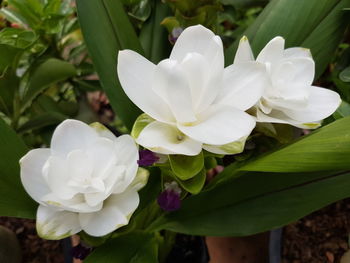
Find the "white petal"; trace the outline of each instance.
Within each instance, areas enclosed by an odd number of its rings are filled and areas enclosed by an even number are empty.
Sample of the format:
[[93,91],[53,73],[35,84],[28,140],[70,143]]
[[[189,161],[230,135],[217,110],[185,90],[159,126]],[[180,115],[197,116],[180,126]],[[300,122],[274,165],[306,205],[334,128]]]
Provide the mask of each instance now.
[[181,34],[177,40],[173,49],[171,53],[170,58],[176,60],[180,62],[185,58],[188,53],[194,52],[203,55],[206,59],[211,64],[213,68],[224,68],[224,60],[223,47],[222,42],[219,36],[214,35],[214,33],[208,29],[200,25],[197,25],[186,28]]
[[248,38],[245,36],[243,36],[240,40],[237,51],[236,52],[233,65],[234,64],[244,62],[252,61],[254,60],[254,56],[250,46]]
[[312,55],[310,51],[310,49],[299,47],[294,47],[292,48],[288,48],[284,50],[284,58],[302,58],[300,57],[307,58],[311,58],[312,60]]
[[152,63],[134,51],[128,50],[119,51],[117,68],[118,72],[118,77],[122,87],[127,96],[143,111],[155,119],[167,122],[173,120],[172,113],[167,105],[152,89],[154,73],[156,66]]
[[46,206],[40,205],[37,211],[36,225],[37,231],[39,236],[45,239],[56,240],[62,239],[69,236],[73,235],[81,231],[80,223],[79,222],[77,213],[63,211],[59,211],[52,208]]
[[123,180],[118,182],[115,186],[113,191],[117,193],[124,191],[127,186],[133,181],[135,177],[137,172],[138,166],[137,162],[139,158],[138,148],[134,140],[131,136],[127,135],[123,135],[118,137],[115,146],[115,154],[117,158],[117,164],[121,165],[125,165],[126,169]]
[[85,150],[89,144],[91,142],[98,138],[98,134],[88,125],[80,121],[74,120],[65,120],[59,125],[58,125],[53,134],[51,142],[51,149],[52,153],[61,155],[62,156],[66,156],[70,152],[74,150],[80,149],[81,150]]
[[21,170],[20,175],[22,183],[24,187],[27,192],[36,202],[41,203],[41,198],[50,192],[46,182],[43,176],[42,170],[45,163],[48,159],[51,153],[50,149],[35,149],[28,152],[25,156],[21,158],[20,162]]
[[267,115],[258,110],[257,113],[257,122],[276,123],[280,123],[287,124],[303,129],[314,129],[318,128],[321,124],[321,122],[319,121],[313,121],[305,123],[302,123],[293,119],[292,119],[285,114],[281,111],[275,110],[271,111],[271,113]]
[[206,144],[215,145],[221,145],[236,141],[241,138],[249,135],[255,126],[255,119],[248,114],[232,107],[215,105],[209,108],[209,109],[198,116],[199,121],[190,125],[178,125],[178,128],[185,134],[193,139]]
[[257,61],[263,63],[270,63],[272,64],[277,62],[282,59],[284,51],[284,39],[281,37],[276,37],[269,41],[266,45],[266,46],[262,49],[257,58]]
[[[59,164],[53,164],[50,158],[50,165],[55,165],[55,168],[50,169],[48,175],[51,181],[53,174],[57,176],[56,180],[60,180],[66,184],[65,178],[69,179],[73,179],[79,181],[83,181],[87,178],[91,177],[93,170],[93,165],[92,161],[86,153],[86,152],[79,150],[74,150],[68,154],[66,162],[59,162]],[[52,169],[56,169],[56,165],[65,166],[67,172],[66,173],[67,177],[56,172],[52,170]],[[64,167],[59,167],[59,169],[63,168]]]
[[99,177],[103,178],[107,170],[112,166],[116,164],[117,160],[115,153],[115,143],[117,139],[116,137],[113,141],[104,137],[101,137],[96,140],[90,144],[86,152],[88,156],[93,167],[93,171],[92,176],[95,177]]
[[313,60],[309,58],[292,58],[285,60],[278,66],[274,68],[271,75],[272,81],[274,86],[278,86],[283,95],[283,87],[289,84],[303,86],[301,85],[307,86],[311,85],[313,81],[315,73],[315,64]]
[[341,98],[340,98],[339,94],[333,91],[323,88],[312,86],[310,90],[310,95],[307,107],[304,109],[298,109],[298,108],[291,110],[285,110],[284,113],[293,119],[297,121],[303,123],[307,123],[322,120],[326,118],[336,111],[339,106],[341,102]]
[[142,131],[137,139],[137,143],[149,149],[154,152],[165,154],[181,154],[194,156],[200,153],[203,144],[186,136],[181,132],[173,125],[171,125],[155,121],[146,126]]
[[58,197],[65,200],[71,199],[77,192],[74,188],[69,186],[68,183],[72,175],[69,170],[68,163],[67,161],[57,156],[51,156],[45,164],[43,171],[44,175],[47,179],[47,183],[52,192]]
[[177,121],[182,122],[191,122],[196,120],[194,113],[192,104],[191,91],[184,72],[179,64],[174,60],[167,59],[160,62],[155,70],[153,90],[168,104]]
[[79,213],[79,220],[83,230],[87,233],[92,236],[103,236],[108,234],[121,227],[122,226],[127,225],[132,214],[136,209],[139,203],[139,197],[137,192],[133,190],[117,195],[113,195],[105,201],[103,208],[99,211],[94,213]]
[[102,124],[98,122],[94,122],[89,125],[91,127],[97,132],[99,136],[109,139],[113,141],[116,139],[116,136],[106,127]]
[[138,159],[139,159],[138,149],[136,144],[133,138],[129,135],[123,135],[118,137],[115,143],[115,153],[117,157],[117,163],[119,164],[129,166],[127,165],[132,165],[136,164]]
[[217,67],[216,68],[207,61],[203,55],[196,53],[188,53],[182,62],[181,66],[185,73],[189,84],[191,93],[193,108],[196,113],[198,113],[206,109],[213,101],[217,95],[219,91],[220,83],[222,80],[223,68]]
[[72,198],[68,200],[64,200],[59,198],[55,195],[51,193],[43,197],[43,202],[51,207],[54,207],[59,210],[66,210],[72,212],[92,212],[99,211],[102,207],[103,203],[100,203],[95,206],[90,206],[87,204],[83,194],[78,194],[76,195]]
[[265,89],[269,84],[267,77],[266,70],[264,65],[256,62],[243,62],[238,64],[234,64],[224,69],[223,85],[220,92],[215,101],[215,103],[220,104],[231,106],[241,110],[245,111],[251,107],[256,104],[261,97]]
[[291,119],[282,112],[280,111],[274,110],[269,113],[271,114],[265,114],[261,111],[258,109],[256,114],[257,122],[262,122],[275,123],[292,124],[290,123],[294,120]]

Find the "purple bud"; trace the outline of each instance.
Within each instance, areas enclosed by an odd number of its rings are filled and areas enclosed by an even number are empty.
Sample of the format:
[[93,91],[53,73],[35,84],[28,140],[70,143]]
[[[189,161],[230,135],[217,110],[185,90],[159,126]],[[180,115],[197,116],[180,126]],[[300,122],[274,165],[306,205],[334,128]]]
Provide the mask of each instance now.
[[146,149],[147,150],[140,150],[139,153],[139,160],[137,161],[139,166],[150,166],[152,165],[159,160],[159,157],[154,153],[153,152]]
[[175,27],[177,28],[174,28],[169,36],[169,40],[172,44],[176,44],[175,43],[180,35],[183,31],[183,28],[179,27]]
[[73,247],[71,251],[72,256],[77,259],[83,260],[91,253],[92,249],[92,248],[85,245],[81,243],[77,244],[79,245]]
[[163,210],[168,211],[173,211],[177,210],[181,207],[181,203],[180,196],[181,190],[178,186],[176,182],[171,182],[173,183],[165,183],[165,190],[159,195],[157,200],[159,205]]

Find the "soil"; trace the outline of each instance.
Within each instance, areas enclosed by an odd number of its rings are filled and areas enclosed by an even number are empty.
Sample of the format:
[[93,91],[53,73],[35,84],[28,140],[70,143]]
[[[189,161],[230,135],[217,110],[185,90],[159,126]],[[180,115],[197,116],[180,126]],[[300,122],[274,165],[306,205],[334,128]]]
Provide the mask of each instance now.
[[13,231],[16,235],[19,241],[22,251],[22,263],[63,263],[64,261],[63,250],[60,241],[52,241],[44,240],[40,238],[36,235],[35,224],[34,220],[20,219],[14,218],[0,217],[0,225],[4,226]]
[[305,217],[295,223],[291,224],[284,228],[283,239],[283,258],[282,263],[339,263],[341,258],[349,248],[350,218],[350,199],[345,199],[345,200],[338,202]]

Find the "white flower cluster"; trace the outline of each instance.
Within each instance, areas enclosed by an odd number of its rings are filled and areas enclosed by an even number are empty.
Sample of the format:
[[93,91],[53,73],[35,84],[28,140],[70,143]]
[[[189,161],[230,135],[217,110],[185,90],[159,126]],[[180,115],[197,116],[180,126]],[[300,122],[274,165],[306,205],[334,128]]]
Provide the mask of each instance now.
[[21,168],[21,178],[24,188],[33,199],[40,204],[37,213],[37,231],[40,236],[47,239],[61,239],[79,232],[83,230],[91,236],[103,236],[128,223],[131,216],[139,204],[139,196],[137,191],[146,184],[149,175],[144,169],[138,171],[138,148],[130,135],[124,135],[117,138],[101,124],[93,124],[89,126],[79,121],[73,120],[66,120],[56,128],[51,141],[51,148],[34,149],[29,152],[20,160]]
[[224,68],[223,44],[219,36],[202,26],[196,25],[185,29],[177,40],[169,58],[155,65],[140,55],[130,50],[119,51],[118,61],[118,74],[120,82],[125,92],[132,101],[153,120],[143,128],[136,139],[137,143],[155,152],[169,154],[197,155],[204,149],[210,152],[221,154],[234,154],[242,151],[246,138],[251,134],[256,122],[284,123],[303,128],[317,128],[321,121],[333,113],[341,103],[340,96],[335,92],[312,85],[315,71],[315,65],[309,50],[302,48],[292,48],[284,49],[284,39],[280,37],[273,38],[263,49],[255,61],[247,37],[242,37],[233,64]]
[[[233,65],[224,68],[224,58],[222,40],[208,29],[198,25],[185,29],[177,40],[169,58],[155,65],[131,50],[120,51],[118,58],[118,75],[124,91],[133,102],[148,115],[148,121],[137,135],[136,142],[152,151],[165,154],[197,155],[204,149],[210,152],[221,154],[234,154],[242,151],[246,140],[258,122],[286,123],[299,127],[317,127],[321,120],[332,114],[337,108],[341,101],[337,93],[323,88],[312,86],[315,65],[309,50],[301,48],[284,49],[284,40],[280,36],[271,40],[254,60],[247,38],[243,37],[238,48]],[[139,204],[138,190],[146,184],[148,176],[147,172],[138,168],[138,148],[132,137],[126,134],[117,138],[103,126],[99,124],[87,125],[79,121],[67,120],[58,126],[53,135],[50,148],[32,150],[21,159],[21,179],[24,187],[31,197],[40,204],[37,213],[37,229],[40,236],[49,239],[60,239],[83,230],[93,236],[103,236],[128,223],[131,216]]]

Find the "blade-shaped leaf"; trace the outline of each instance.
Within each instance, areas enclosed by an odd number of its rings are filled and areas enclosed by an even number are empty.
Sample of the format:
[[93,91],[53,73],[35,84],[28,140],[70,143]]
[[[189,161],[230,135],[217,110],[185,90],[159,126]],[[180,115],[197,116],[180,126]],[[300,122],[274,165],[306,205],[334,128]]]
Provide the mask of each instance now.
[[350,196],[350,172],[344,172],[330,176],[322,173],[279,174],[255,173],[247,174],[239,178],[225,183],[211,190],[203,192],[184,201],[180,210],[165,215],[153,223],[153,229],[164,229],[194,235],[233,236],[241,236],[250,235],[283,226],[333,202]]
[[240,170],[251,171],[280,172],[300,172],[313,171],[336,170],[343,170],[350,169],[350,129],[350,117],[345,117],[317,130],[311,134],[301,138],[294,143],[247,163],[240,168]]
[[170,16],[171,12],[170,8],[166,4],[161,1],[155,0],[152,1],[153,7],[152,14],[142,27],[140,34],[140,40],[143,47],[147,56],[153,63],[157,63],[163,59],[169,56],[171,47],[168,38],[168,34],[166,29],[161,24],[161,23],[165,17]]
[[9,216],[29,218],[35,218],[36,204],[26,193],[20,181],[19,159],[27,152],[27,147],[23,142],[7,124],[0,118],[0,160],[0,191],[1,195],[0,202],[0,216]]
[[126,14],[123,8],[121,1],[107,0],[92,0],[88,1],[82,0],[76,0],[79,20],[87,47],[92,60],[101,82],[103,88],[106,92],[113,108],[118,115],[124,122],[127,127],[131,130],[134,121],[141,112],[128,98],[123,91],[117,78],[117,55],[119,50],[124,49],[131,49],[142,54],[142,47]]
[[114,238],[107,242],[103,245],[95,249],[92,253],[88,258],[83,261],[86,263],[124,263],[128,262],[133,263],[142,263],[146,262],[153,263],[158,263],[158,246],[157,241],[154,235],[150,233],[133,232],[129,234],[124,235]]
[[[256,20],[244,33],[250,40],[254,53],[257,54],[265,45],[269,40],[278,35],[283,36],[286,40],[286,47],[299,46],[310,48],[316,63],[316,76],[320,76],[332,58],[332,56],[343,36],[348,23],[347,14],[344,8],[350,5],[350,0],[329,0],[321,1],[317,0],[299,1],[298,2],[286,0],[272,0],[266,7]],[[226,52],[226,64],[232,64],[234,55],[238,45],[238,39]]]

